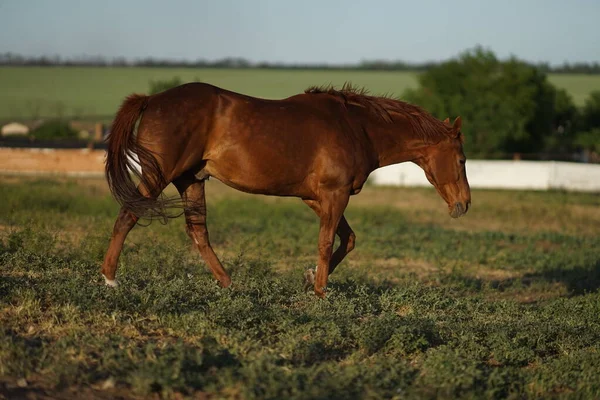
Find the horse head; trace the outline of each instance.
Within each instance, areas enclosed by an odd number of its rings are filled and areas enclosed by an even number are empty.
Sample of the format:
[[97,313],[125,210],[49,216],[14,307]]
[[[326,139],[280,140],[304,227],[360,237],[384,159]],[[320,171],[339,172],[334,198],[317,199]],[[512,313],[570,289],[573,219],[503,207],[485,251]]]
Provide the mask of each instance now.
[[458,218],[466,213],[471,203],[471,198],[470,189],[466,174],[466,159],[463,149],[463,138],[461,130],[462,121],[458,116],[451,126],[448,119],[444,121],[447,131],[444,139],[430,146],[425,147],[421,157],[414,160],[425,172],[427,178],[447,204],[450,216],[454,218]]

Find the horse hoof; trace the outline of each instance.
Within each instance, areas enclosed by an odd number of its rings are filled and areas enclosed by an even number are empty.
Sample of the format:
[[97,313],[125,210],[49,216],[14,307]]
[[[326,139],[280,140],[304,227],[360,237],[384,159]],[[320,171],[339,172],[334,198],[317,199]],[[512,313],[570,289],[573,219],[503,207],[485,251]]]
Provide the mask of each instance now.
[[311,269],[307,269],[304,273],[304,291],[306,292],[314,285],[316,268],[315,269],[309,268]]
[[106,286],[115,288],[119,286],[119,284],[117,280],[111,280],[107,278],[104,275],[105,280],[105,284]]
[[231,288],[232,286],[232,281],[228,276],[227,278],[219,281],[217,281],[219,285],[223,288]]

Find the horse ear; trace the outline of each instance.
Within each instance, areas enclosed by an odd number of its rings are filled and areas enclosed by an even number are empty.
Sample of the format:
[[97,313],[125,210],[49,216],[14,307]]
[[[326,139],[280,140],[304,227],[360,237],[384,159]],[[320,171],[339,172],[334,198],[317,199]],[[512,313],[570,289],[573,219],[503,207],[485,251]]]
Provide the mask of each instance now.
[[454,131],[459,132],[461,129],[462,124],[462,120],[460,116],[458,116],[455,120],[453,124],[453,130],[456,130]]
[[449,124],[449,118],[448,117],[443,121],[445,124]]

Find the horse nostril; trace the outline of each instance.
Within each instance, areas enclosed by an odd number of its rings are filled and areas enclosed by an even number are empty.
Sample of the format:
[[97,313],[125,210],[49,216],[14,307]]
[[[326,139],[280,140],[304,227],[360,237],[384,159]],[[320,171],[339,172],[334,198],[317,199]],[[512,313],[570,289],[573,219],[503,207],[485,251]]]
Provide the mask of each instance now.
[[464,212],[464,208],[462,204],[463,203],[457,202],[455,204],[455,209],[457,213],[459,216],[463,214]]

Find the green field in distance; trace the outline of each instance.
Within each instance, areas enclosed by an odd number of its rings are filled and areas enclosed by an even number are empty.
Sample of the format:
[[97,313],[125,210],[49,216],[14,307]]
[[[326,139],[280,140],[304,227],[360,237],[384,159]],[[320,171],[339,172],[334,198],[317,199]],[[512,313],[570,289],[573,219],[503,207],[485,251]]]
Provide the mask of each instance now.
[[[287,97],[301,92],[309,86],[330,84],[341,85],[347,81],[367,88],[374,94],[387,94],[401,95],[406,89],[418,86],[417,73],[402,71],[395,72],[383,71],[297,70],[155,68],[132,68],[24,67],[2,67],[0,73],[0,119],[20,118],[29,119],[41,116],[112,116],[123,98],[133,92],[146,93],[151,80],[168,79],[178,76],[185,82],[198,80],[235,91],[254,96],[274,99]],[[583,103],[589,92],[600,89],[600,75],[550,75],[551,82],[569,92],[579,106]]]

